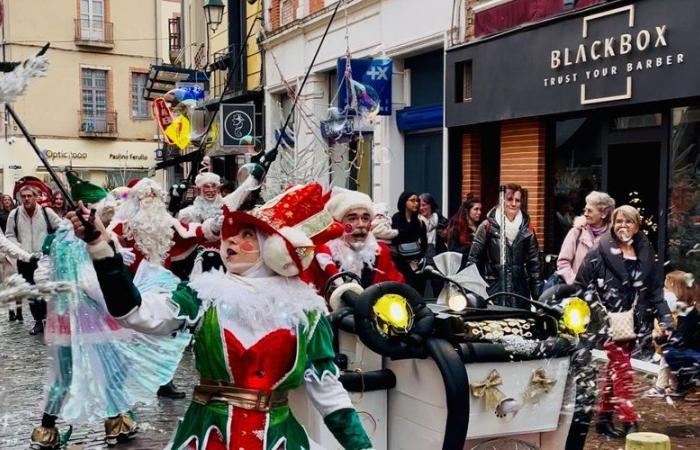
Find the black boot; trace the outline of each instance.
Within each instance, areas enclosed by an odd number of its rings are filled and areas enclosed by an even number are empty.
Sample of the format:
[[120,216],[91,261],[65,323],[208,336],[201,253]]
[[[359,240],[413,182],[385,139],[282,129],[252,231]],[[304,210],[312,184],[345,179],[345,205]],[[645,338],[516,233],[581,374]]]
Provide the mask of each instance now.
[[596,426],[596,430],[598,434],[602,434],[612,438],[620,438],[624,436],[622,432],[614,427],[612,413],[604,413],[599,415],[597,421]]
[[162,386],[158,390],[157,395],[163,397],[174,399],[180,399],[185,398],[185,393],[177,390],[172,380],[170,382]]
[[43,323],[40,321],[36,321],[33,327],[30,331],[29,334],[31,335],[35,335],[43,333],[44,329]]
[[15,322],[13,321],[17,320],[16,315],[14,310],[10,309],[9,312],[9,321],[11,322]]
[[639,430],[638,423],[636,422],[625,422],[623,425],[623,431],[625,436],[629,434],[638,432]]
[[22,308],[20,307],[19,306],[16,310],[16,320],[22,322],[23,320]]

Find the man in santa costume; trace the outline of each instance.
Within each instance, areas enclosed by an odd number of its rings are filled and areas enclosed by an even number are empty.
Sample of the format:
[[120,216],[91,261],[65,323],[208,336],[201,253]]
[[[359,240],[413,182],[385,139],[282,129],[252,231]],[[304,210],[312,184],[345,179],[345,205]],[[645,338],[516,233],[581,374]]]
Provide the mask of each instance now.
[[[160,185],[151,179],[145,178],[136,182],[130,182],[128,197],[113,220],[108,229],[117,240],[121,247],[129,249],[134,253],[134,261],[128,265],[129,271],[134,275],[144,259],[154,264],[170,268],[171,263],[185,259],[200,245],[209,240],[218,241],[218,237],[204,232],[205,227],[200,224],[185,224],[171,216],[167,210]],[[158,391],[159,395],[177,399],[184,398],[184,392],[178,391],[171,380]]]
[[[396,268],[392,260],[389,247],[383,242],[378,241],[371,229],[374,216],[372,199],[366,194],[355,191],[342,191],[331,197],[326,204],[325,208],[335,220],[342,224],[344,232],[341,237],[331,240],[317,248],[316,261],[322,273],[316,273],[313,277],[313,282],[318,289],[323,289],[328,278],[340,272],[350,272],[360,277],[362,289],[377,283],[388,281],[404,282],[403,276]],[[353,284],[349,283],[334,292],[333,298],[340,296],[345,289],[353,289]]]
[[197,195],[192,205],[180,210],[177,216],[180,221],[186,223],[202,223],[206,220],[220,215],[223,202],[220,192],[221,181],[219,175],[211,172],[204,172],[197,175],[195,179],[195,185],[197,189]]
[[[200,379],[194,389],[192,401],[168,447],[174,450],[244,449],[249,450],[307,450],[316,448],[289,408],[288,392],[302,385],[342,448],[353,450],[371,449],[372,445],[339,378],[340,372],[334,361],[333,334],[324,302],[311,287],[299,280],[298,275],[309,266],[314,256],[314,238],[324,234],[334,223],[323,211],[323,189],[317,182],[292,188],[265,204],[248,212],[238,210],[240,203],[227,200],[223,212],[220,250],[226,270],[204,272],[172,290],[164,289],[156,295],[143,295],[125,272],[121,258],[111,245],[98,219],[90,226],[73,211],[68,216],[77,234],[85,239],[110,314],[123,326],[151,334],[167,336],[188,326],[195,328],[194,350]],[[135,279],[148,277],[150,262],[143,262]]]
[[171,262],[185,259],[194,251],[197,246],[210,240],[219,241],[217,237],[205,231],[205,227],[198,223],[183,223],[170,215],[163,200],[163,192],[161,186],[153,180],[146,178],[128,183],[129,191],[127,200],[121,207],[107,230],[116,236],[121,247],[131,248],[137,258],[128,268],[134,274],[142,260],[146,259],[155,264],[170,268]]

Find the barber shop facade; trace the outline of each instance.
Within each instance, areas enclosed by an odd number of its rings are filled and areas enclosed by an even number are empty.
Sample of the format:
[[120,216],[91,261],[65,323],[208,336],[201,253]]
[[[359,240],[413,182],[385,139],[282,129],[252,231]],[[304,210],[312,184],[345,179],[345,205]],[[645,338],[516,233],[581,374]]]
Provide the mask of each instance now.
[[643,227],[666,267],[700,273],[700,40],[697,33],[700,16],[697,0],[642,0],[609,2],[502,33],[473,40],[446,52],[445,124],[449,134],[449,164],[450,204],[453,209],[469,194],[480,196],[486,208],[496,205],[499,184],[514,182],[527,188],[527,207],[544,253],[557,253],[574,217],[581,214],[587,194],[594,189],[607,192],[615,198],[617,204],[633,204],[643,213]]

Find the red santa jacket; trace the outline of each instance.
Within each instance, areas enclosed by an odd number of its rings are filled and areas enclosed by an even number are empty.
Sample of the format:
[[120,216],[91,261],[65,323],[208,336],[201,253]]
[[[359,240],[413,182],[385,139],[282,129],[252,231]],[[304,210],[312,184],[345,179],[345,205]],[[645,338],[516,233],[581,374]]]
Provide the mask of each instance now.
[[[324,295],[322,291],[325,287],[327,280],[332,276],[340,272],[342,265],[338,252],[334,255],[332,249],[334,248],[339,249],[343,242],[338,240],[333,240],[326,244],[318,245],[315,250],[316,255],[311,265],[301,276],[302,280],[315,286],[320,295]],[[390,249],[385,243],[376,241],[376,246],[374,263],[371,268],[373,272],[372,284],[388,281],[393,281],[403,283],[405,282],[403,275],[397,269],[391,257]],[[358,272],[357,276],[362,276]]]

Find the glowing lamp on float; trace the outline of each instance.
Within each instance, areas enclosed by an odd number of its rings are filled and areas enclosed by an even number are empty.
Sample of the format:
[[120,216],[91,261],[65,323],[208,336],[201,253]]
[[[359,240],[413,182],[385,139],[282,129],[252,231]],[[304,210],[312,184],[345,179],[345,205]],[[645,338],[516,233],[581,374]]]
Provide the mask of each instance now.
[[563,304],[562,323],[565,329],[577,335],[586,331],[591,319],[591,311],[589,305],[583,300],[577,297],[566,299]]
[[405,298],[396,294],[385,294],[376,301],[372,308],[377,329],[381,334],[387,337],[395,336],[405,334],[409,332],[413,324],[414,315],[412,309]]

